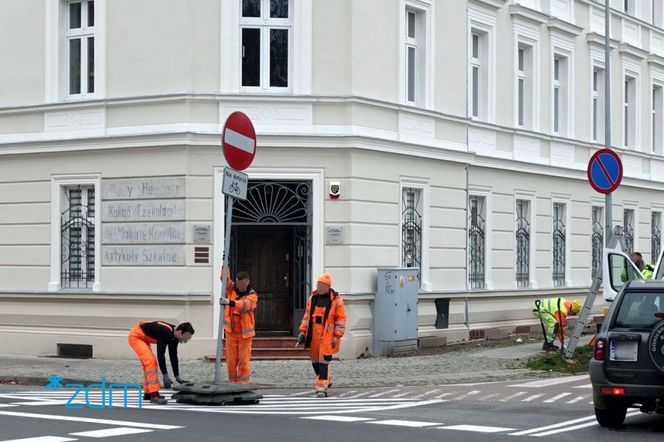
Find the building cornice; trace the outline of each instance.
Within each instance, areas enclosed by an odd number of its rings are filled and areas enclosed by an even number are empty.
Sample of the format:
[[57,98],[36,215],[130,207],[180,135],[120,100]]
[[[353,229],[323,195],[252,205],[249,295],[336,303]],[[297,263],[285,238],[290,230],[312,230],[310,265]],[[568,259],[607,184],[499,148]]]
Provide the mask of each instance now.
[[547,26],[551,32],[558,32],[569,37],[573,38],[580,35],[583,31],[583,28],[555,17],[551,17],[548,22]]
[[550,16],[546,14],[523,6],[519,4],[510,4],[509,11],[513,19],[519,20],[523,20],[539,25],[546,24],[549,20]]
[[471,0],[470,3],[472,5],[483,6],[491,8],[495,10],[499,10],[500,9],[505,5],[507,0]]
[[644,50],[623,42],[619,44],[619,52],[625,55],[630,56],[638,61],[642,61],[647,58],[649,53]]

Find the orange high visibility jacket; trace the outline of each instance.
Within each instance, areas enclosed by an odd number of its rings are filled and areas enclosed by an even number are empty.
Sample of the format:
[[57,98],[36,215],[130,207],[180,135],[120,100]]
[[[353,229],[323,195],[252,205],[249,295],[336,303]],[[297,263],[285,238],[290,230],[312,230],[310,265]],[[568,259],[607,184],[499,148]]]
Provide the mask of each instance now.
[[249,338],[255,336],[255,320],[254,313],[257,305],[258,295],[253,289],[249,288],[248,294],[239,297],[230,281],[227,285],[227,298],[236,302],[232,308],[230,305],[225,306],[224,317],[224,329],[227,334],[233,332],[237,334],[239,330],[232,330],[232,314],[240,315],[241,330],[240,331],[242,338]]
[[[325,326],[323,333],[323,339],[321,344],[321,348],[323,355],[331,355],[337,353],[340,348],[340,341],[344,334],[347,318],[343,300],[340,294],[330,288],[329,297],[330,295],[330,307],[326,311],[323,321]],[[310,322],[315,320],[312,316],[315,304],[312,307],[312,300],[314,296],[317,296],[315,291],[308,297],[304,316],[298,331],[306,335],[305,346],[308,348],[313,337],[310,332],[314,329],[310,326]],[[334,337],[339,341],[335,347],[331,346]]]

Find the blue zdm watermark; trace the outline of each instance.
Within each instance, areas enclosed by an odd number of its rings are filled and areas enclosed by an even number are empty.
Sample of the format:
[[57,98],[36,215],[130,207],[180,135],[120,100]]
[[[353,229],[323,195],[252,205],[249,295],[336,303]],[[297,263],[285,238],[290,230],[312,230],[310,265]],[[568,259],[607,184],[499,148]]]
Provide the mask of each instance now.
[[[62,384],[64,378],[57,375],[53,375],[48,378],[49,383],[44,388],[55,390],[65,388],[77,388],[65,405],[65,408],[72,409],[80,409],[84,408],[83,404],[75,404],[73,403],[83,391],[85,398],[85,408],[97,409],[113,408],[113,391],[121,390],[123,393],[123,408],[128,408],[128,394],[130,389],[136,389],[138,394],[138,408],[142,408],[143,394],[142,384],[133,384],[115,383],[107,385],[105,377],[102,377],[101,383],[97,384],[91,384],[86,387],[82,384]],[[90,392],[95,392],[94,388],[101,390],[101,403],[92,403],[90,400]]]

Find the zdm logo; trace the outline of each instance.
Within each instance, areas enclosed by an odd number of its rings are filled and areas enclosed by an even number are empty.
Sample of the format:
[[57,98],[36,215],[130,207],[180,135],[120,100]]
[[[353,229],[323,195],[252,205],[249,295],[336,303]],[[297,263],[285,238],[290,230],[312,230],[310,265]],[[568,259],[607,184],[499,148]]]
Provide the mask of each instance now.
[[[49,383],[45,388],[55,390],[66,388],[77,388],[64,406],[69,409],[82,409],[84,406],[80,403],[83,399],[78,396],[84,394],[84,398],[85,407],[92,409],[98,409],[113,408],[113,392],[120,390],[123,395],[123,408],[128,408],[128,394],[131,389],[136,389],[138,396],[138,407],[141,408],[143,397],[142,385],[138,384],[133,384],[115,383],[107,385],[105,377],[102,377],[101,383],[97,384],[91,384],[86,387],[82,384],[62,384],[63,378],[56,375],[48,377]],[[91,402],[91,393],[96,395],[99,390],[101,392],[100,403],[96,401],[96,403]]]

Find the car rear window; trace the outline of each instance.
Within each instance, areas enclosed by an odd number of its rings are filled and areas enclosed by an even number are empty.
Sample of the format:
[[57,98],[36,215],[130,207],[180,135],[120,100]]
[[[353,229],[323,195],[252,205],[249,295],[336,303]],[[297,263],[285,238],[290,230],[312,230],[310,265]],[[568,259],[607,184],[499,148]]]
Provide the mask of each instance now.
[[614,328],[625,328],[650,329],[662,319],[655,317],[655,313],[662,311],[662,306],[664,306],[664,293],[632,292],[628,292],[623,294],[614,324]]

